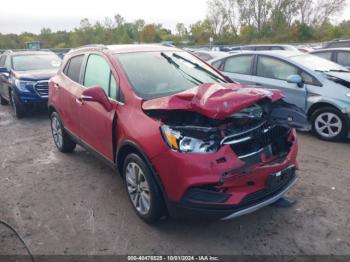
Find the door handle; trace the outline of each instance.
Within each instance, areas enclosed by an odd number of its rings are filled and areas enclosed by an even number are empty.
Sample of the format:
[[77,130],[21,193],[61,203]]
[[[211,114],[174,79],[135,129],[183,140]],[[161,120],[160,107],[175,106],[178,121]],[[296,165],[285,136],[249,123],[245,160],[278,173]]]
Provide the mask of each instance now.
[[76,100],[75,100],[77,104],[82,105],[83,105],[83,100],[80,98],[76,98]]

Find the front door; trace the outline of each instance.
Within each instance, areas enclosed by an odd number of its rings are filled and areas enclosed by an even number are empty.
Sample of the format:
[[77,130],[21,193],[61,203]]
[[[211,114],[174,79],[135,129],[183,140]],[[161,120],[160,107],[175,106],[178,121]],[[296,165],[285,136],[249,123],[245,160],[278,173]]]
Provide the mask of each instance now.
[[285,101],[289,103],[294,104],[300,108],[306,111],[307,102],[307,84],[300,87],[296,84],[287,82],[288,77],[292,75],[296,75],[300,74],[300,69],[293,65],[276,58],[267,56],[259,55],[257,61],[256,76],[253,76],[252,80],[254,84],[265,88],[278,89],[282,91],[285,96]]
[[[100,154],[112,161],[113,161],[113,132],[116,109],[117,105],[116,101],[112,100],[111,101],[113,108],[109,113],[102,105],[96,102],[81,102],[79,111],[80,127],[80,138],[89,146]],[[103,56],[96,54],[90,54],[87,60],[83,82],[84,88],[94,87],[98,86],[103,88],[107,96],[111,97],[114,92],[115,94],[116,84],[116,79],[113,75],[109,64]]]

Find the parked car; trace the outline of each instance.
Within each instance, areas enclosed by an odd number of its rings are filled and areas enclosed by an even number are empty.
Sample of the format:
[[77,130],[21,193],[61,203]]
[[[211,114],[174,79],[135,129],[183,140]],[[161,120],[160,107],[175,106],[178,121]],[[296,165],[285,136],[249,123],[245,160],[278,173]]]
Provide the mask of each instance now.
[[350,48],[350,39],[338,39],[336,40],[335,40],[328,42],[324,44],[323,48]]
[[192,53],[204,61],[208,61],[214,59],[224,57],[228,55],[228,54],[224,52],[214,51],[196,51]]
[[0,102],[3,106],[9,103],[12,105],[16,118],[20,118],[24,116],[29,106],[47,106],[48,94],[48,79],[56,74],[62,60],[58,56],[51,52],[45,51],[7,51],[1,55],[0,60]]
[[341,65],[349,69],[350,69],[350,48],[332,48],[328,49],[325,49],[317,50],[310,53],[313,54],[325,59],[332,61]]
[[291,45],[287,45],[269,44],[258,44],[256,45],[248,45],[237,47],[232,48],[231,52],[232,51],[234,52],[239,50],[252,51],[261,51],[278,50],[293,51],[297,51],[299,50],[295,47]]
[[242,54],[234,55],[221,59],[210,61],[213,66],[217,68],[230,78],[243,84],[251,84],[266,88],[274,88],[282,90],[286,97],[286,101],[296,105],[306,112],[313,127],[313,132],[321,139],[329,141],[338,141],[343,139],[349,134],[350,100],[350,71],[343,67],[330,61],[308,54],[298,52],[272,51],[267,52],[253,52]]
[[129,198],[138,216],[151,224],[167,213],[174,216],[229,219],[252,212],[276,201],[293,186],[296,180],[297,156],[297,139],[294,126],[308,127],[306,116],[301,110],[283,101],[281,92],[254,88],[248,89],[227,81],[225,77],[193,55],[177,48],[154,45],[128,45],[124,46],[102,46],[78,48],[67,54],[58,73],[49,81],[49,110],[53,139],[59,151],[72,152],[77,143],[94,152],[122,174]]

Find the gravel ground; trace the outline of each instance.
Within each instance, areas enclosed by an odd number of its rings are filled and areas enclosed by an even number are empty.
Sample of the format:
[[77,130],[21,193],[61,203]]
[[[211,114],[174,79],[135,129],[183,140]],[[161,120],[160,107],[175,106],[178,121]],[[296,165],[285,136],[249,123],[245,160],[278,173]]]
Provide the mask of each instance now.
[[[40,255],[61,255],[65,254],[78,255],[141,254],[253,254],[278,255],[329,254],[350,255],[350,188],[349,157],[350,143],[328,143],[320,141],[308,134],[299,134],[300,142],[300,178],[297,184],[288,195],[298,200],[296,205],[288,209],[268,207],[257,212],[231,221],[199,222],[182,222],[169,219],[156,226],[149,226],[140,221],[130,206],[120,177],[113,171],[80,147],[72,154],[66,155],[59,153],[54,146],[49,128],[49,121],[45,113],[39,113],[19,121],[13,118],[10,107],[0,106],[0,218],[13,226],[24,239],[33,254]],[[10,230],[0,224],[0,254],[27,254],[19,241]]]

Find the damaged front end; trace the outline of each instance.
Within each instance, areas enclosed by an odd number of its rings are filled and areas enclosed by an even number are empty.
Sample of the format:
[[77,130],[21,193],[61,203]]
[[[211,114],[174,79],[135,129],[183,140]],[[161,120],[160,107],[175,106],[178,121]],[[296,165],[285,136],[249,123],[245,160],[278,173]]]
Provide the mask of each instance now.
[[[205,206],[216,209],[225,205],[231,210],[240,208],[243,204],[248,205],[271,194],[279,194],[289,185],[295,182],[296,154],[297,150],[295,128],[309,131],[310,127],[306,116],[300,108],[282,101],[282,95],[277,91],[244,88],[232,84],[224,87],[202,86],[195,90],[174,96],[147,102],[143,105],[143,109],[149,116],[160,121],[160,130],[164,140],[171,149],[170,153],[163,154],[154,160],[155,167],[168,175],[165,179],[164,183],[170,193],[170,199],[183,205],[197,208]],[[278,182],[269,182],[271,175],[280,171]],[[228,212],[218,212],[221,217],[225,216]]]
[[293,127],[294,128],[305,130],[311,129],[306,116],[299,108],[280,100],[273,103],[266,98],[223,119],[215,119],[207,117],[195,112],[179,110],[154,110],[148,111],[148,116],[162,120],[161,132],[165,141],[171,149],[181,153],[204,154],[209,154],[217,152],[221,148],[228,145],[239,158],[248,166],[273,158],[283,159],[289,151],[290,145],[289,136]]

